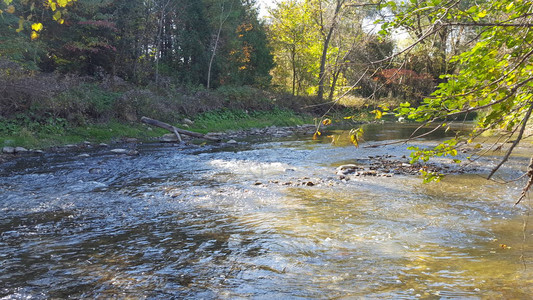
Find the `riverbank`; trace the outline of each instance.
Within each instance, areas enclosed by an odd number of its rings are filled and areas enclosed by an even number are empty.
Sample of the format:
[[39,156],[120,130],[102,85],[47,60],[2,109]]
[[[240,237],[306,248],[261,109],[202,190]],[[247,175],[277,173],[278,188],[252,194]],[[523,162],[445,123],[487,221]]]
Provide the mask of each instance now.
[[[71,126],[67,123],[57,124],[48,123],[43,125],[39,123],[19,124],[15,122],[4,122],[3,126],[4,130],[0,132],[0,147],[23,147],[29,149],[40,149],[69,144],[75,144],[87,141],[94,143],[108,143],[122,140],[126,138],[133,138],[143,141],[148,141],[163,135],[167,131],[142,124],[138,121],[134,122],[112,120],[107,122],[88,124],[84,126]],[[300,114],[287,110],[276,109],[278,110],[249,112],[240,110],[232,111],[227,110],[213,111],[199,115],[192,120],[184,118],[179,122],[172,122],[173,126],[202,133],[216,132],[254,128],[262,128],[272,126],[295,126],[314,122],[310,115]]]

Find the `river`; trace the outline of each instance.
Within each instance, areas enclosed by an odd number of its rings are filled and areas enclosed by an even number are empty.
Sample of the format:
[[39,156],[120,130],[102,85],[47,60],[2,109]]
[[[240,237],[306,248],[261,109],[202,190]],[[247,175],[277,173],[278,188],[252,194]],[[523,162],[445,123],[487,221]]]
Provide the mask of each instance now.
[[[531,225],[524,230],[529,200],[516,207],[512,206],[524,184],[523,180],[502,184],[482,178],[497,161],[498,156],[485,157],[477,162],[475,173],[448,175],[441,183],[424,184],[417,176],[363,177],[356,180],[340,181],[335,174],[336,166],[381,155],[408,156],[406,145],[398,144],[375,148],[355,147],[339,139],[335,145],[325,135],[318,141],[306,136],[273,139],[266,137],[246,141],[235,146],[178,147],[159,144],[138,145],[139,156],[120,156],[98,147],[80,152],[56,153],[17,158],[0,166],[0,299],[90,298],[149,299],[343,299],[491,298],[522,299],[533,296],[533,232]],[[412,130],[411,125],[367,125],[364,139],[369,143],[406,138]],[[521,176],[528,158],[517,156],[499,174],[504,180]],[[443,131],[415,143],[426,146],[443,137]]]

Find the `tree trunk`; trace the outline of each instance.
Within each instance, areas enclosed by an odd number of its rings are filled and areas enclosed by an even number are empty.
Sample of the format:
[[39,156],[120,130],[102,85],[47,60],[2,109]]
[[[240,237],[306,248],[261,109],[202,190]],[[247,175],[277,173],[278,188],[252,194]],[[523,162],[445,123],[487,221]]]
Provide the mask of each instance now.
[[208,67],[207,85],[207,89],[210,89],[211,81],[211,77],[212,67],[216,53],[223,25],[227,20],[229,17],[231,13],[233,5],[232,1],[231,4],[229,11],[225,17],[223,16],[224,14],[224,7],[225,1],[221,3],[221,10],[220,21],[219,26],[211,55],[211,56]]
[[296,50],[294,45],[293,48],[291,50],[292,70],[292,96],[295,96],[296,94],[296,75],[297,77],[296,68],[296,60],[295,62],[296,56],[295,54]]
[[168,130],[176,134],[177,131],[177,137],[180,134],[188,135],[189,136],[196,137],[212,141],[220,142],[220,139],[207,136],[200,133],[190,131],[178,128],[166,123],[153,119],[144,116],[141,118],[141,122]]
[[342,4],[344,3],[344,0],[337,0],[336,6],[331,25],[325,38],[320,62],[319,77],[317,97],[322,101],[324,97],[324,87],[326,68],[326,64],[327,56],[332,35],[336,27],[337,21],[338,16],[340,12]]

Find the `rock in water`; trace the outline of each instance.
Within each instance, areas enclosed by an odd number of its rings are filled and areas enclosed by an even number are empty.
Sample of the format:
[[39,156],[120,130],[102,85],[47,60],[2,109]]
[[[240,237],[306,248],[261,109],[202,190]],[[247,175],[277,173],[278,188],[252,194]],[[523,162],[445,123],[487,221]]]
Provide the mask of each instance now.
[[135,156],[139,155],[139,152],[136,150],[129,150],[127,153],[127,155],[131,156]]
[[348,164],[346,165],[342,165],[336,168],[336,174],[340,176],[343,175],[352,174],[359,170],[363,169],[363,168],[357,165],[353,164]]
[[130,156],[134,156],[139,155],[139,152],[135,150],[130,150],[119,148],[115,149],[110,150],[111,153],[118,154],[125,154]]
[[129,150],[120,148],[116,148],[118,149],[113,149],[109,151],[113,153],[116,154],[127,154]]

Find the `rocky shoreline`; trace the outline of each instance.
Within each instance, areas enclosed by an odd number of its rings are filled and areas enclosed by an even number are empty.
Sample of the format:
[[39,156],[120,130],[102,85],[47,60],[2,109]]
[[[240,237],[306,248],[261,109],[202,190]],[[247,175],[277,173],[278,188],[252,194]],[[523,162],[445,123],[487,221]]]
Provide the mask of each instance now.
[[[336,174],[340,180],[353,180],[362,177],[370,176],[375,177],[391,177],[395,175],[420,175],[422,171],[446,175],[447,174],[461,174],[466,172],[463,168],[457,165],[439,164],[424,164],[417,163],[411,164],[408,158],[405,156],[398,158],[391,155],[375,156],[369,156],[368,159],[358,160],[358,163],[341,165],[336,170]],[[475,171],[472,167],[469,171]]]
[[[391,177],[397,175],[420,175],[420,170],[442,174],[458,174],[466,172],[461,168],[455,165],[441,164],[410,164],[407,156],[397,157],[390,155],[378,155],[355,160],[351,163],[338,166],[335,170],[335,174],[338,180],[343,181],[356,180],[363,177]],[[45,153],[60,153],[71,152],[75,155],[86,158],[89,154],[83,153],[83,149],[93,149],[97,148],[106,149],[110,154],[132,156],[140,155],[135,146],[142,142],[134,138],[123,138],[110,144],[85,142],[49,148],[45,150],[33,150],[20,147],[3,147],[0,152],[0,164],[15,158],[28,155],[41,155]],[[218,146],[235,146],[244,142],[236,142],[251,137],[279,138],[291,136],[307,136],[315,134],[316,126],[311,124],[288,127],[280,127],[272,126],[264,128],[255,128],[244,130],[230,131],[206,134],[221,141]],[[297,178],[291,181],[283,182],[278,181],[265,183],[258,181],[256,185],[272,184],[292,186],[313,186],[325,184],[322,179]],[[189,147],[199,147],[191,142],[194,138],[187,136],[182,136],[183,140],[180,144],[175,134],[166,134],[161,137],[149,142],[169,143]]]
[[418,163],[410,164],[408,158],[404,156],[398,158],[391,155],[385,155],[383,156],[370,156],[366,159],[357,159],[354,163],[342,165],[331,171],[335,175],[327,174],[321,178],[314,178],[306,177],[283,180],[270,180],[267,182],[257,181],[252,185],[257,186],[264,186],[275,185],[293,187],[311,187],[332,186],[351,181],[363,180],[368,177],[417,176],[421,175],[421,170],[445,175],[454,174],[462,174],[468,172],[473,172],[478,169],[471,167],[467,170],[458,165],[434,164],[427,164],[423,165]]
[[[0,149],[0,164],[18,157],[29,155],[41,155],[45,153],[56,153],[80,151],[84,149],[99,148],[110,148],[109,152],[118,155],[127,155],[134,156],[140,154],[135,150],[131,150],[135,147],[126,147],[130,149],[125,149],[117,146],[127,144],[137,144],[142,142],[135,138],[124,138],[109,144],[101,143],[93,143],[86,141],[76,144],[71,144],[60,146],[52,147],[42,150],[27,149],[22,147],[18,147],[6,146]],[[206,135],[221,140],[221,145],[235,145],[239,143],[236,140],[257,136],[273,137],[277,138],[295,135],[313,135],[316,129],[315,125],[307,124],[309,125],[301,125],[290,127],[282,127],[272,126],[264,128],[256,128],[241,130],[211,133]],[[176,143],[180,142],[174,134],[166,134],[161,137],[148,142]],[[191,145],[193,138],[183,135],[182,137],[183,141],[186,145]]]

